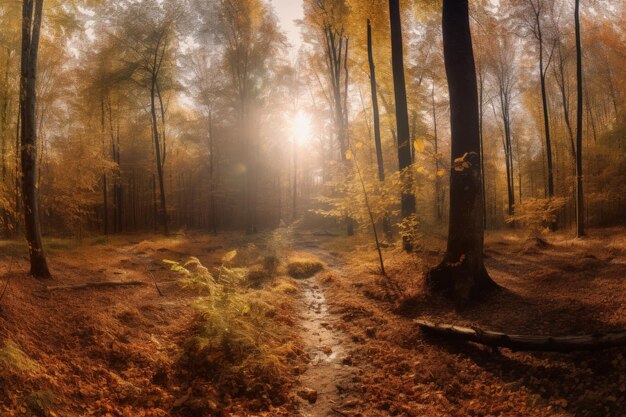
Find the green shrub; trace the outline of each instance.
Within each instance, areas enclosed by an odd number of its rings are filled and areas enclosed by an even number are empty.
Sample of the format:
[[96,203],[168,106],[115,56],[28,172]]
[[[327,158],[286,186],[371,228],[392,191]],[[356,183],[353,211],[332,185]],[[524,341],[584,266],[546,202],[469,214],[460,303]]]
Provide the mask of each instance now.
[[[195,300],[194,307],[201,316],[199,333],[192,340],[193,354],[213,371],[251,375],[260,375],[266,378],[281,378],[285,371],[284,352],[293,349],[288,332],[272,319],[274,308],[268,301],[270,293],[245,288],[242,284],[247,278],[247,268],[230,268],[224,265],[211,272],[195,257],[182,264],[168,260],[172,270],[180,274],[180,286],[198,290],[201,296]],[[231,262],[237,252],[230,252],[222,259],[226,263]]]

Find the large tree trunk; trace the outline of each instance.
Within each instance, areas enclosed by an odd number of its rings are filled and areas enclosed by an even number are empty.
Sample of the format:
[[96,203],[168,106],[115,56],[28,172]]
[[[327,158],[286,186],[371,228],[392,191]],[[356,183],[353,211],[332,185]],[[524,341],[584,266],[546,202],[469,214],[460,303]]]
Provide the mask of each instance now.
[[461,307],[471,298],[477,297],[485,291],[498,287],[488,275],[483,262],[483,242],[484,236],[482,188],[480,170],[481,163],[476,73],[472,47],[467,0],[444,0],[442,25],[445,65],[449,88],[451,123],[451,148],[452,163],[450,189],[450,213],[447,251],[441,264],[430,271],[425,278],[430,290],[455,298],[457,306]]
[[[416,211],[416,201],[414,193],[412,191],[412,172],[402,172],[409,170],[412,163],[411,152],[409,123],[403,57],[403,46],[400,9],[399,0],[389,0],[390,21],[392,56],[392,65],[396,110],[397,140],[399,168],[403,175],[403,191],[401,195],[401,213],[403,219],[407,219],[414,215]],[[411,242],[404,238],[404,249],[408,251],[412,250]]]
[[577,182],[576,191],[576,213],[577,237],[581,237],[585,235],[584,226],[584,207],[583,184],[582,151],[582,133],[583,111],[582,56],[580,29],[579,4],[581,0],[575,0],[575,21],[576,43],[577,67],[577,125],[576,148],[576,178]]
[[[373,55],[372,34],[370,21],[368,18],[367,23],[368,57],[370,73],[371,94],[373,114],[374,135],[378,170],[378,177],[380,182],[384,184],[385,176],[383,155],[380,126],[380,119],[378,102],[375,66]],[[390,238],[392,232],[388,217],[385,216],[382,222],[383,230],[386,236]]]
[[42,16],[43,0],[28,0],[24,0],[22,11],[22,49],[20,83],[21,141],[22,189],[24,208],[26,238],[28,242],[31,268],[30,273],[39,278],[51,278],[47,264],[42,242],[42,236],[40,223],[37,178],[37,135],[36,112],[36,82],[38,51]]

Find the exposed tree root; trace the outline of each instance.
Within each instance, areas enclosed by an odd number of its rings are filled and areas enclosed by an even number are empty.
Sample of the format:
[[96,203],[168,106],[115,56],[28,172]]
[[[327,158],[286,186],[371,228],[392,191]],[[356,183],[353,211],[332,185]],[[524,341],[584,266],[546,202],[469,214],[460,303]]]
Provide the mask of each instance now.
[[626,331],[610,333],[600,333],[588,335],[562,336],[558,337],[530,335],[518,335],[482,330],[478,328],[471,328],[440,323],[436,323],[425,320],[416,320],[415,322],[423,331],[440,335],[453,339],[473,342],[493,347],[503,347],[518,351],[567,352],[599,350],[626,345]]
[[493,281],[483,265],[474,268],[470,267],[470,263],[463,260],[458,263],[451,263],[444,260],[442,263],[428,272],[425,278],[427,290],[433,293],[438,293],[452,299],[456,302],[456,309],[462,309],[473,299],[477,299],[489,292],[501,288],[498,284]]

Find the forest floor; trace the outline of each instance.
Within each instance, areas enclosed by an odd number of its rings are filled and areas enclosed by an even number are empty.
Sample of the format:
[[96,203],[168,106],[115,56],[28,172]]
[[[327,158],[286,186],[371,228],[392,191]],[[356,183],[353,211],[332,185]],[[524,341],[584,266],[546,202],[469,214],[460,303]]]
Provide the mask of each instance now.
[[[626,349],[618,348],[599,352],[562,354],[497,351],[469,343],[453,342],[424,336],[413,321],[420,318],[518,334],[567,335],[626,329],[626,228],[593,230],[581,241],[560,233],[546,237],[546,242],[526,241],[513,232],[489,233],[486,240],[486,263],[492,277],[505,289],[457,313],[450,302],[422,293],[423,273],[442,256],[443,239],[427,238],[416,255],[405,255],[399,248],[389,247],[384,252],[389,278],[377,274],[376,254],[366,235],[350,238],[298,230],[284,258],[320,259],[325,269],[309,279],[293,280],[282,267],[275,278],[241,282],[241,291],[269,305],[263,312],[280,337],[264,351],[275,363],[249,362],[242,368],[232,359],[246,352],[218,352],[191,348],[204,322],[197,309],[198,291],[178,286],[178,277],[162,259],[182,262],[195,255],[209,269],[220,267],[227,252],[238,249],[237,265],[255,270],[267,245],[267,236],[247,237],[240,234],[112,237],[79,244],[64,240],[47,241],[54,281],[40,282],[28,276],[24,245],[10,241],[0,242],[0,416],[212,416],[470,416],[621,416],[626,408]],[[105,281],[138,281],[144,285],[122,287],[48,288]],[[400,303],[407,296],[413,300],[409,307]]]

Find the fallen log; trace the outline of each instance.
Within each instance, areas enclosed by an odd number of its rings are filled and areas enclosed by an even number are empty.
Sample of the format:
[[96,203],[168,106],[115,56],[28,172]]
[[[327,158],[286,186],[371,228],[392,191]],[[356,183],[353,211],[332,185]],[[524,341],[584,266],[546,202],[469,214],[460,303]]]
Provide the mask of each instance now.
[[432,322],[425,320],[416,320],[415,322],[424,332],[439,335],[458,340],[473,342],[496,348],[501,347],[517,351],[533,351],[556,352],[594,351],[626,345],[626,331],[567,336],[551,336],[507,334],[479,329]]
[[94,282],[78,284],[70,285],[49,286],[45,288],[47,291],[64,290],[72,290],[94,288],[121,287],[130,286],[136,286],[145,285],[145,283],[141,281],[103,281],[99,282]]

